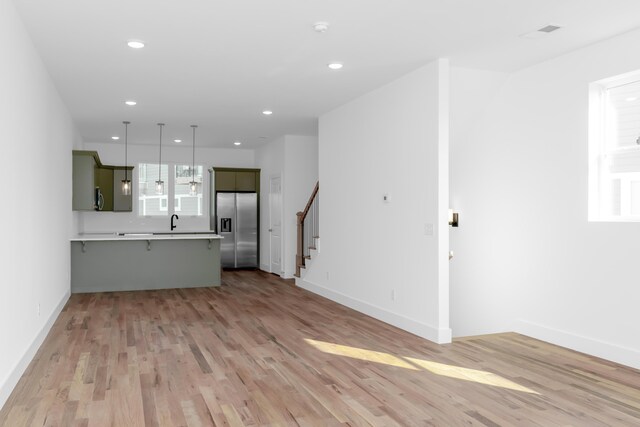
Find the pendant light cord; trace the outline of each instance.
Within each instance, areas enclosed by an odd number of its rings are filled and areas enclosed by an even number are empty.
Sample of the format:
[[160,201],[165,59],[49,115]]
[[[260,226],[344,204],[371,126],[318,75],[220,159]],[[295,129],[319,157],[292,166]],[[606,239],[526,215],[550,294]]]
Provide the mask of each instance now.
[[125,181],[128,181],[128,167],[127,169],[128,164],[128,160],[127,156],[128,152],[128,125],[131,123],[128,121],[123,121],[123,124],[125,124]]
[[160,128],[160,135],[159,154],[159,175],[158,182],[162,181],[161,180],[161,163],[162,143],[162,132],[164,124],[165,123],[158,123],[158,125]]
[[195,185],[195,136],[197,125],[190,125],[193,129],[193,137],[192,156],[192,185]]

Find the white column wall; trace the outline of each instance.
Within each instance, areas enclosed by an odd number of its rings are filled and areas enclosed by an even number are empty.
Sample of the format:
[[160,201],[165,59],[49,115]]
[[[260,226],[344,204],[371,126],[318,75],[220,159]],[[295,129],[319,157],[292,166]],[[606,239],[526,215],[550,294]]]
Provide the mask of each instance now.
[[[301,283],[306,288],[395,325],[437,342],[448,342],[450,338],[448,314],[448,270],[447,258],[448,228],[446,217],[448,205],[448,60],[438,60],[340,107],[322,116],[319,123],[321,203],[321,251]],[[389,203],[382,201],[386,193]]]
[[[493,107],[501,87],[508,78],[509,74],[457,67],[451,67],[451,145],[450,149],[451,177],[450,183],[451,207],[460,214],[460,227],[450,229],[450,243],[454,256],[450,263],[451,322],[453,335],[457,337],[512,330],[512,320],[518,317],[520,288],[500,280],[479,280],[484,276],[497,278],[509,274],[512,264],[501,262],[506,252],[516,251],[519,243],[510,240],[508,234],[504,236],[504,241],[497,241],[496,230],[503,218],[498,211],[498,206],[508,212],[511,208],[511,198],[500,192],[494,192],[495,186],[494,181],[500,181],[501,175],[495,161],[505,161],[496,155],[489,144],[483,139],[479,139],[479,132],[488,122],[487,114]],[[491,272],[487,271],[488,266],[495,266]],[[500,123],[495,126],[500,129]]]

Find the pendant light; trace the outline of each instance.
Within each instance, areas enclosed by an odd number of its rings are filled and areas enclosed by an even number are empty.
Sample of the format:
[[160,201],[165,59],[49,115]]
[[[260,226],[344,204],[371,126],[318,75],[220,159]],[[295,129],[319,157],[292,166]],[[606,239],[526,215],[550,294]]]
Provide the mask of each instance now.
[[196,196],[197,194],[197,184],[195,180],[195,136],[197,125],[191,125],[191,126],[193,130],[193,137],[192,160],[192,180],[190,183],[190,190],[189,194],[192,196]]
[[164,123],[158,123],[159,129],[160,129],[159,146],[159,152],[158,175],[158,180],[155,182],[156,186],[156,194],[160,195],[164,194],[164,181],[162,181],[161,176],[162,165],[161,161],[162,143],[162,134]]
[[128,121],[122,121],[125,126],[125,178],[121,182],[121,194],[127,196],[131,195],[131,180],[128,179],[128,165],[127,161],[128,161],[127,157],[128,151],[128,125],[131,123]]

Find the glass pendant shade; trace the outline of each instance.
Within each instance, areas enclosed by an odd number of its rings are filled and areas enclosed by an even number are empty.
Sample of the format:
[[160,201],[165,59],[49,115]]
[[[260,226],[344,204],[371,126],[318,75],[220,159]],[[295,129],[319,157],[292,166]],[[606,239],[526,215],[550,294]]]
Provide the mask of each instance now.
[[128,177],[127,167],[128,163],[127,154],[128,156],[128,125],[131,123],[128,121],[122,121],[125,126],[125,179],[121,180],[121,194],[125,196],[131,195],[132,188],[131,187],[131,181]]
[[191,125],[193,132],[192,162],[191,173],[192,177],[192,181],[190,183],[190,189],[189,194],[192,196],[197,196],[198,192],[197,191],[197,183],[195,180],[195,171],[196,173],[195,164],[195,136],[197,125]]
[[121,189],[122,195],[129,196],[127,195],[131,195],[131,181],[127,179],[121,181]]
[[160,195],[164,194],[164,181],[160,180],[156,181],[155,180],[156,188],[156,194]]

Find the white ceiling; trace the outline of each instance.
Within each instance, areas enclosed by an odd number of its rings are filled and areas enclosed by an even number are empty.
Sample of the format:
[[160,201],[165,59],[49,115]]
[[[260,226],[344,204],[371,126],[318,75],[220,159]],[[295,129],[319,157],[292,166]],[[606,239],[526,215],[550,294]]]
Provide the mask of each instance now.
[[[164,142],[177,137],[191,143],[189,124],[199,124],[197,144],[232,148],[235,140],[243,141],[242,148],[254,148],[281,134],[317,134],[317,116],[439,57],[450,57],[452,64],[493,70],[512,71],[640,26],[640,0],[48,0],[14,0],[29,32],[84,139],[89,142],[112,142],[110,136],[122,133],[122,120],[131,120],[130,143],[158,143],[157,121],[166,123]],[[543,39],[529,40],[518,36],[552,23],[564,27]],[[312,24],[318,21],[328,21],[332,27],[324,34],[313,32]],[[147,46],[140,50],[129,49],[125,43],[132,38],[145,41]],[[333,61],[344,62],[343,70],[331,71],[325,65]],[[139,104],[133,108],[124,105],[126,99],[135,99]],[[265,108],[275,111],[269,118],[260,114]]]

